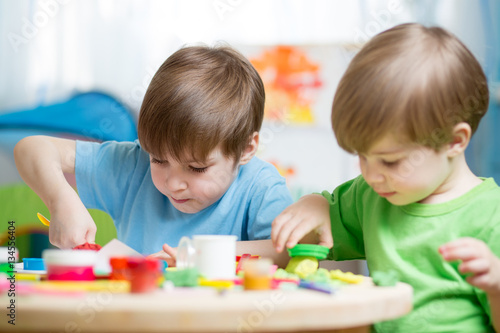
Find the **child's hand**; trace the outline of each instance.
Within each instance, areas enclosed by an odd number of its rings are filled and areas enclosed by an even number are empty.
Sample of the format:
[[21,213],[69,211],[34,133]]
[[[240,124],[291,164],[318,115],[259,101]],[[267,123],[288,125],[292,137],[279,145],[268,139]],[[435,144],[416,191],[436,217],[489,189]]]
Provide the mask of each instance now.
[[328,201],[320,195],[312,194],[301,198],[295,203],[286,208],[273,222],[271,236],[273,243],[278,253],[282,252],[285,246],[291,248],[297,244],[303,237],[314,231],[318,234],[319,245],[323,245],[329,247],[333,247],[333,241],[331,232],[329,208]]
[[49,239],[52,244],[62,249],[71,249],[79,245],[86,243],[94,244],[96,232],[97,228],[87,209],[83,205],[79,199],[75,191],[71,189],[66,195],[64,199],[57,200],[53,207],[51,214],[51,218],[49,230]]
[[150,255],[147,257],[151,257],[163,260],[167,261],[168,267],[176,267],[176,256],[177,248],[173,248],[168,245],[169,244],[164,244],[161,251],[158,252]]
[[500,259],[496,257],[485,243],[477,239],[471,238],[462,238],[443,245],[438,249],[445,260],[449,261],[458,260],[463,260],[459,267],[460,273],[468,273],[472,274],[466,280],[471,284],[483,290],[487,293],[493,295],[500,295]]

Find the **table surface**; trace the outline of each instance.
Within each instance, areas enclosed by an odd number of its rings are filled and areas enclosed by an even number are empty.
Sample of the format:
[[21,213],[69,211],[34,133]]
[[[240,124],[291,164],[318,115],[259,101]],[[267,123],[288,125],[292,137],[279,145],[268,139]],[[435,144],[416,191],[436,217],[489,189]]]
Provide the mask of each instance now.
[[36,294],[20,295],[16,297],[16,326],[9,325],[6,306],[9,301],[7,294],[0,295],[1,314],[0,331],[31,332],[230,332],[337,331],[342,332],[368,332],[368,326],[375,322],[397,318],[411,311],[412,307],[412,289],[408,284],[400,283],[392,287],[374,287],[369,278],[363,284],[344,286],[332,295],[306,289],[254,291],[228,290],[223,293],[211,288],[178,288],[168,291],[159,290],[148,294],[130,294],[105,291],[82,293],[71,296]]

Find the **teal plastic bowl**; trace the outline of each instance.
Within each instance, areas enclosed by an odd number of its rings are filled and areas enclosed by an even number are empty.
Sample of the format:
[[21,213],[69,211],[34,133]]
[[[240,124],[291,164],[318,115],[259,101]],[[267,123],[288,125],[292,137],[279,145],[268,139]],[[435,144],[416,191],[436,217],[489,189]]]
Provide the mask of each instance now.
[[307,256],[314,257],[319,260],[325,259],[327,256],[329,252],[329,248],[324,246],[313,244],[297,244],[297,245],[290,249],[288,249],[288,254],[289,252],[290,257],[303,256]]

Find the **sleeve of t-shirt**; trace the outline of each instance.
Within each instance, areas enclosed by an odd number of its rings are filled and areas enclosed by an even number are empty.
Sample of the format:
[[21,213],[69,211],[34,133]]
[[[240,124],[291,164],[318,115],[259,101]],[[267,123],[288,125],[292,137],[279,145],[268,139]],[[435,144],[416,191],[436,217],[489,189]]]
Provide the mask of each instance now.
[[112,141],[100,143],[81,141],[77,141],[76,145],[75,168],[75,174],[78,193],[82,201],[87,208],[94,208],[102,210],[106,212],[115,220],[120,219],[120,215],[122,211],[121,207],[129,190],[129,186],[134,174],[137,170],[140,151],[141,150],[137,142],[116,142]]
[[[495,205],[492,212],[491,217],[484,217],[489,219],[489,225],[483,229],[481,234],[477,237],[482,240],[483,240],[497,258],[500,258],[500,207],[497,205]],[[487,294],[482,290],[478,288],[475,288],[476,294],[481,305],[489,317],[490,319],[490,323],[492,323],[491,318],[491,310],[488,299]]]
[[332,260],[344,260],[365,259],[365,254],[361,222],[359,217],[361,212],[357,210],[362,206],[358,203],[360,192],[360,187],[362,188],[363,182],[361,176],[339,186],[331,193],[323,190],[322,195],[328,200],[330,207],[330,212],[331,226],[334,245],[330,253],[328,258]]
[[271,175],[259,179],[259,184],[250,190],[254,191],[251,197],[248,214],[249,215],[247,231],[249,240],[253,240],[270,239],[272,221],[287,207],[294,202],[293,200],[284,178],[279,175],[276,170],[276,175]]

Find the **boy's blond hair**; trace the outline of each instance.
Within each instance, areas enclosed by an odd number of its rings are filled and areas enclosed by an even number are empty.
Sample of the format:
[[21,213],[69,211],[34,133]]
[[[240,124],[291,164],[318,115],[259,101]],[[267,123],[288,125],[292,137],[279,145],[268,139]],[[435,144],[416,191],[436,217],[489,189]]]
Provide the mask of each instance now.
[[402,24],[381,33],[370,40],[353,59],[338,86],[332,106],[332,126],[340,147],[351,153],[366,153],[374,143],[388,133],[393,133],[412,143],[417,143],[437,150],[445,144],[451,142],[452,128],[460,122],[467,122],[475,133],[481,118],[487,111],[489,97],[486,77],[480,65],[469,50],[452,34],[439,27],[425,27],[419,24]]
[[192,46],[180,49],[169,57],[162,65],[154,76],[145,95],[139,115],[138,132],[139,140],[144,150],[158,158],[168,156],[178,161],[193,160],[203,162],[214,149],[220,147],[225,156],[234,157],[237,162],[248,143],[252,134],[259,131],[263,120],[265,96],[264,86],[258,73],[247,59],[235,50],[227,46],[210,47],[206,46]]

